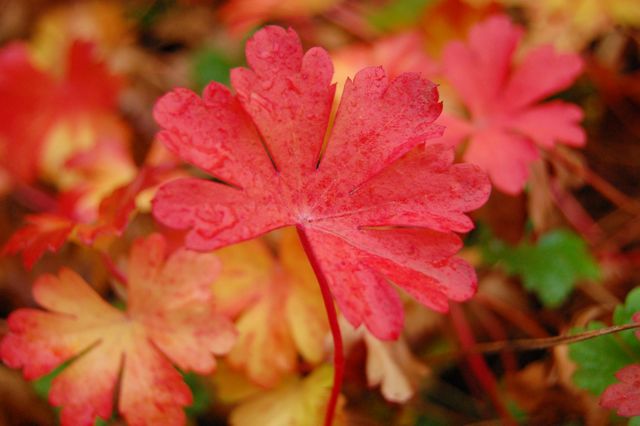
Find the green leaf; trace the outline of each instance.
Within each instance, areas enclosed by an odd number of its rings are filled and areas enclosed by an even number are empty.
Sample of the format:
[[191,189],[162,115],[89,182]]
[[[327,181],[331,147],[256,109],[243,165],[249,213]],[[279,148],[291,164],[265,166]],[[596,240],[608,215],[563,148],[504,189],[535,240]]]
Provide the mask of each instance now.
[[183,377],[186,383],[189,387],[193,396],[193,403],[184,409],[189,417],[195,417],[207,411],[212,401],[212,396],[209,389],[205,384],[200,376],[194,373],[190,372],[184,374]]
[[447,423],[444,421],[430,417],[424,414],[423,414],[419,416],[418,417],[415,422],[415,426],[445,426]]
[[43,399],[47,399],[53,380],[65,369],[72,363],[72,360],[68,360],[56,368],[48,374],[37,379],[32,382],[32,385],[37,395]]
[[555,230],[541,237],[535,245],[525,242],[515,247],[510,247],[500,241],[494,240],[489,242],[484,251],[485,259],[489,261],[499,261],[504,266],[508,273],[520,276],[525,287],[536,294],[545,306],[554,308],[562,304],[570,294],[578,281],[584,279],[597,280],[600,275],[598,265],[589,252],[584,241],[575,233],[565,230]]
[[628,426],[640,426],[640,416],[636,416],[629,419]]
[[[618,333],[607,335],[569,345],[569,356],[577,365],[577,369],[573,376],[573,380],[576,385],[589,391],[598,396],[610,385],[616,382],[615,373],[627,365],[640,362],[640,341],[636,338],[634,329]],[[617,306],[614,312],[613,319],[615,325],[621,325],[631,323],[633,314],[640,311],[640,287],[630,292],[624,304]],[[604,327],[603,323],[594,321],[589,323],[587,330],[594,330]],[[572,331],[577,332],[585,331],[581,327]]]
[[[588,390],[598,396],[610,385],[616,382],[615,373],[625,366],[634,362],[634,356],[622,343],[621,339],[614,335],[606,335],[569,345],[569,356],[577,365],[577,369],[573,376],[574,383],[579,387]],[[604,328],[604,324],[600,322],[591,322],[585,331],[582,327],[571,331],[580,332]]]
[[195,53],[192,59],[192,79],[198,91],[201,90],[211,81],[216,81],[229,86],[230,69],[236,65],[227,57],[223,54],[215,50],[207,49],[203,49]]
[[[628,293],[624,304],[618,305],[615,310],[613,316],[613,321],[615,325],[621,325],[631,323],[633,322],[632,318],[635,313],[640,312],[640,286]],[[629,330],[619,333],[619,335],[630,348],[638,355],[638,359],[640,359],[640,340],[635,336],[636,330]]]
[[428,6],[436,1],[434,0],[392,0],[385,5],[373,11],[368,18],[370,23],[381,31],[387,31],[397,29],[404,26],[409,26],[418,21],[422,15],[423,10]]

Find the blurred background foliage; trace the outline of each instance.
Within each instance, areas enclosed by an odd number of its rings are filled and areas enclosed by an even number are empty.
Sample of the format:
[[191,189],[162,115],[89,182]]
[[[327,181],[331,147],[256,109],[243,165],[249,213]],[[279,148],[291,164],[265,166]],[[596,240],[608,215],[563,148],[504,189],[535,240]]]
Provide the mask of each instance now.
[[[75,269],[115,304],[120,294],[105,256],[121,266],[132,240],[157,228],[149,214],[149,201],[158,183],[193,170],[180,165],[154,141],[153,103],[161,94],[179,85],[201,91],[210,80],[229,85],[229,69],[244,65],[243,43],[262,24],[293,26],[306,47],[320,45],[334,58],[338,93],[345,79],[364,66],[381,65],[393,76],[405,71],[419,71],[439,84],[446,111],[464,110],[464,105],[441,73],[442,52],[454,40],[464,40],[472,26],[495,14],[505,14],[526,31],[518,58],[540,45],[551,44],[557,51],[581,56],[585,67],[571,86],[552,97],[581,106],[587,143],[582,149],[559,147],[544,151],[532,165],[524,192],[509,195],[495,189],[488,204],[474,216],[479,227],[467,237],[462,255],[478,269],[479,294],[468,303],[453,306],[450,315],[438,315],[406,299],[406,328],[400,342],[381,343],[364,331],[343,327],[348,350],[347,373],[338,423],[360,425],[555,424],[623,424],[627,421],[598,406],[598,396],[615,380],[614,373],[626,365],[640,362],[640,344],[631,331],[544,350],[501,352],[484,356],[472,350],[476,343],[524,338],[540,338],[629,323],[640,303],[640,205],[640,2],[636,0],[393,0],[389,1],[329,0],[156,0],[112,1],[0,0],[0,111],[6,124],[0,126],[0,241],[5,242],[36,213],[55,213],[57,219],[33,223],[32,231],[20,235],[24,257],[31,250],[32,269],[24,267],[19,257],[6,254],[0,261],[0,336],[7,331],[6,318],[16,308],[35,305],[29,290],[36,276],[67,266]],[[274,331],[254,320],[265,343],[250,350],[264,365],[253,371],[239,355],[231,355],[213,377],[185,376],[196,397],[188,413],[191,424],[227,424],[313,425],[319,422],[330,381],[325,348],[318,357],[294,346],[274,345]],[[221,295],[238,323],[254,309],[272,309],[272,292],[286,281],[290,300],[317,300],[304,288],[309,279],[306,262],[286,233],[276,232],[250,247],[220,253],[234,273],[228,292]],[[0,425],[56,424],[56,413],[45,401],[51,377],[26,384],[18,373],[0,365]],[[257,283],[261,283],[251,304],[240,300],[233,287]],[[279,351],[289,354],[287,366],[265,380],[264,371],[272,366]],[[124,184],[126,194],[110,204],[103,201]],[[11,68],[21,54],[27,55],[29,66]],[[270,315],[283,323],[292,320],[275,309]],[[148,167],[161,167],[151,177],[139,178]],[[90,53],[83,64],[82,43],[88,43]],[[99,424],[120,424],[116,416]],[[110,225],[119,232],[104,231]]]

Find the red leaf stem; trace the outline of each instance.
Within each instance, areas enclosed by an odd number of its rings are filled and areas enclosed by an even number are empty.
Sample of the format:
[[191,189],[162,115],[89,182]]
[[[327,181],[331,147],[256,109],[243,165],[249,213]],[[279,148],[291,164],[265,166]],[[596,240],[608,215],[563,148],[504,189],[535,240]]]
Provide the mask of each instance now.
[[298,226],[297,229],[300,240],[320,285],[323,300],[326,310],[334,344],[334,375],[332,388],[326,411],[324,423],[325,426],[331,426],[332,424],[344,376],[345,362],[342,338],[338,322],[337,315],[330,289],[316,256],[302,226]]
[[23,182],[16,182],[14,185],[14,196],[19,203],[28,208],[34,211],[41,212],[52,212],[58,210],[58,203],[54,196],[51,195],[41,189]]
[[107,253],[101,252],[100,255],[104,265],[113,278],[120,282],[124,287],[128,286],[128,281],[126,276],[117,266],[111,257]]
[[579,202],[571,193],[563,189],[555,178],[550,183],[550,189],[553,201],[574,229],[581,234],[581,236],[591,244],[593,244],[602,239],[603,231]]
[[[515,421],[504,406],[497,392],[497,388],[496,379],[487,365],[482,355],[475,353],[467,353],[466,358],[473,373],[484,390],[489,396],[493,404],[496,408],[502,420],[503,424],[510,425],[514,425]],[[456,332],[457,337],[462,347],[463,351],[469,351],[476,346],[476,340],[470,327],[460,306],[451,303],[450,310],[450,314],[453,326]]]
[[[492,311],[479,304],[471,304],[470,307],[475,315],[478,319],[479,324],[494,341],[507,340],[508,336],[504,326],[504,322],[500,321]],[[501,363],[504,369],[508,374],[517,371],[518,367],[514,352],[507,349],[507,350],[500,352]]]

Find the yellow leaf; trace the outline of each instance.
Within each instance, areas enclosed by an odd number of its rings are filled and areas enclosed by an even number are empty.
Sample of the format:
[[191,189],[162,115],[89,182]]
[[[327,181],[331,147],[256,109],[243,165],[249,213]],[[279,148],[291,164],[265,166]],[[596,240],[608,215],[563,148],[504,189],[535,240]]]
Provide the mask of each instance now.
[[223,267],[220,278],[213,284],[213,294],[220,310],[235,318],[239,339],[227,359],[232,368],[242,371],[254,382],[264,387],[276,386],[283,376],[297,370],[299,353],[308,363],[316,364],[322,361],[325,355],[324,343],[328,328],[324,306],[316,279],[293,229],[283,231],[277,259],[262,240],[254,240],[229,247],[218,251]]
[[522,7],[531,22],[528,39],[530,46],[551,43],[560,50],[573,51],[582,50],[587,44],[600,35],[608,31],[613,31],[616,25],[629,26],[640,26],[640,8],[637,0],[575,0],[571,1],[559,0],[502,0],[503,3]]
[[326,313],[316,277],[296,234],[292,229],[284,231],[280,247],[280,259],[284,270],[290,281],[289,294],[286,306],[286,318],[295,344],[303,358],[309,362],[316,364],[322,361],[326,352],[325,347],[325,337],[328,332]]
[[355,329],[345,320],[341,317],[340,325],[345,346],[348,350],[360,341],[364,341],[367,350],[366,365],[366,373],[368,385],[372,387],[380,386],[380,390],[384,398],[388,401],[399,403],[403,403],[409,400],[414,394],[420,382],[429,372],[428,367],[415,358],[411,352],[406,340],[402,337],[395,341],[382,341],[378,339],[362,327]]
[[414,357],[404,339],[391,342],[382,342],[369,333],[365,331],[364,341],[367,347],[367,354],[366,371],[369,386],[380,386],[381,392],[385,399],[392,402],[403,403],[409,400],[414,394],[419,383],[428,373],[428,368]]
[[215,371],[210,377],[211,381],[215,388],[215,392],[216,398],[225,404],[233,404],[260,393],[263,389],[257,385],[249,381],[244,374],[236,371],[229,367],[225,361],[219,362]]
[[101,54],[107,57],[118,59],[118,55],[114,55],[118,48],[132,44],[133,40],[130,25],[125,18],[125,13],[121,5],[116,2],[107,2],[95,0],[56,7],[45,13],[37,23],[31,45],[31,51],[36,62],[43,68],[51,70],[59,74],[64,73],[64,54],[75,39],[89,40],[96,44]]
[[[305,378],[291,377],[284,381],[279,387],[256,396],[241,404],[232,411],[230,418],[230,424],[234,426],[315,426],[322,425],[324,420],[326,404],[331,390],[333,374],[333,368],[327,365],[322,365]],[[342,404],[339,403],[337,415],[334,421],[334,426],[341,425],[344,421],[340,412]]]

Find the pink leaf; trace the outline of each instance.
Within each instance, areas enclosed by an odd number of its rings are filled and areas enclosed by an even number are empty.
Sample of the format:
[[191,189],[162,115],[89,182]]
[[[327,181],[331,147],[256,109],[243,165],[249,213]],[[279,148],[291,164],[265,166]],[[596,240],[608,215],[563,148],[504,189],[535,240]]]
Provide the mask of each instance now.
[[205,374],[213,370],[217,364],[212,354],[224,354],[230,350],[235,339],[235,332],[229,320],[215,312],[210,288],[211,282],[220,270],[216,256],[180,249],[167,257],[166,242],[162,236],[156,234],[135,242],[130,256],[126,311],[120,311],[103,300],[79,275],[65,268],[57,276],[49,275],[41,277],[33,287],[34,299],[46,310],[20,309],[11,314],[8,320],[9,332],[0,343],[0,358],[9,367],[22,368],[25,378],[32,379],[45,375],[65,361],[73,360],[53,381],[49,396],[51,404],[62,407],[60,416],[62,425],[93,425],[97,416],[108,419],[113,411],[114,394],[119,378],[118,409],[130,425],[162,424],[179,426],[187,421],[182,408],[192,402],[191,392],[171,362],[183,369]]
[[616,409],[618,415],[628,417],[640,415],[640,364],[634,364],[623,368],[615,374],[616,378],[621,382],[609,386],[601,396],[600,403],[603,407],[611,409]]
[[479,165],[488,172],[497,188],[512,195],[521,192],[528,178],[530,164],[538,158],[538,148],[551,149],[557,142],[573,146],[582,146],[585,142],[585,134],[579,123],[582,118],[582,112],[577,106],[560,101],[536,104],[545,98],[571,85],[582,70],[582,61],[577,54],[558,54],[548,45],[529,52],[519,64],[515,60],[515,52],[522,37],[523,29],[510,22],[509,17],[495,16],[475,25],[470,32],[467,42],[450,42],[443,54],[444,73],[469,111],[469,118],[453,115],[444,120],[448,128],[443,142],[456,145],[468,139],[469,143],[465,160]]
[[[327,128],[334,87],[331,82],[332,64],[324,50],[314,47],[305,54],[294,31],[270,26],[258,32],[247,44],[247,57],[252,69],[237,69],[232,72],[232,83],[237,92],[236,98],[213,82],[201,99],[184,89],[177,89],[161,98],[155,106],[155,116],[162,129],[161,138],[174,153],[226,182],[183,179],[161,186],[152,204],[156,219],[171,227],[188,230],[186,245],[195,250],[208,250],[243,241],[284,226],[296,226],[305,237],[342,312],[354,326],[364,323],[378,338],[397,338],[403,322],[402,305],[390,282],[404,288],[423,303],[443,312],[448,307],[447,299],[462,300],[472,297],[476,280],[471,266],[452,257],[460,248],[460,241],[452,232],[468,232],[473,225],[465,213],[481,206],[488,198],[489,186],[485,176],[476,166],[453,164],[453,150],[428,141],[442,134],[442,127],[434,123],[441,111],[436,85],[415,74],[402,74],[390,82],[381,68],[366,68],[348,81],[332,128]],[[213,92],[226,100],[214,108],[205,107]]]

